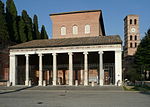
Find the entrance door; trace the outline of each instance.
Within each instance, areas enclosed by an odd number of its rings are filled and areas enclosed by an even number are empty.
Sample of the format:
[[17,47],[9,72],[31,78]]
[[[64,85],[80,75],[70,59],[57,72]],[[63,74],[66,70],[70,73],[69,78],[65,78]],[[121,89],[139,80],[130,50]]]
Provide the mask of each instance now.
[[79,85],[81,80],[81,75],[80,70],[75,70],[74,73],[74,84],[77,79],[78,83]]
[[109,85],[110,83],[110,77],[109,70],[105,70],[104,73],[104,85]]
[[115,69],[114,64],[104,64],[104,84],[107,85],[114,85],[115,83]]

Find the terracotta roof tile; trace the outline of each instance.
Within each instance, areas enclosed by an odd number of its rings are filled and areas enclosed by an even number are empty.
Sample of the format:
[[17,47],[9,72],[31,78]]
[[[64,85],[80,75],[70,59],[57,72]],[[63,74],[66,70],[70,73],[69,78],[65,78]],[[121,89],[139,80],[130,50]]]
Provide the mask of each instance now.
[[15,49],[30,48],[37,48],[52,47],[57,47],[72,46],[80,46],[95,45],[101,45],[116,44],[121,44],[122,42],[122,41],[118,35],[114,35],[116,36],[100,36],[86,37],[70,38],[53,39],[35,40],[34,40],[27,42],[16,45],[9,47],[11,49]]

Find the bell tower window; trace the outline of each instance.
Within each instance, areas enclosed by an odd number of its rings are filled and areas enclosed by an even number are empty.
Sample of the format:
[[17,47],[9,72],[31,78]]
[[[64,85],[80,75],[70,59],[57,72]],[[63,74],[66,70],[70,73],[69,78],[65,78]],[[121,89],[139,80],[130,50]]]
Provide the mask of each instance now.
[[135,43],[135,49],[137,47],[137,43]]
[[132,35],[130,35],[130,40],[132,40]]
[[132,24],[132,19],[130,19],[130,24]]
[[135,34],[135,40],[137,40],[137,36]]
[[134,24],[136,25],[137,24],[137,20],[135,18],[134,20]]
[[130,48],[132,48],[133,47],[131,42],[130,44]]

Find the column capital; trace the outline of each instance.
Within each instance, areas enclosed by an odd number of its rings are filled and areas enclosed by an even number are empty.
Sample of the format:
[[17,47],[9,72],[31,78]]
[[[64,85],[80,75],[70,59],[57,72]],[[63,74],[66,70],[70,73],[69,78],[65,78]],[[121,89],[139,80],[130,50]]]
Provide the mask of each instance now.
[[56,56],[58,54],[56,53],[52,53],[53,56]]
[[68,55],[73,55],[73,53],[72,52],[68,52]]
[[15,57],[15,55],[8,55],[11,57]]
[[103,54],[104,52],[103,51],[99,51],[98,54]]
[[85,55],[86,54],[87,56],[88,52],[86,51],[84,51],[83,54]]
[[41,53],[39,53],[38,56],[43,56],[43,54]]
[[25,54],[26,57],[29,57],[29,54]]
[[123,51],[121,50],[115,50],[115,53],[121,53]]

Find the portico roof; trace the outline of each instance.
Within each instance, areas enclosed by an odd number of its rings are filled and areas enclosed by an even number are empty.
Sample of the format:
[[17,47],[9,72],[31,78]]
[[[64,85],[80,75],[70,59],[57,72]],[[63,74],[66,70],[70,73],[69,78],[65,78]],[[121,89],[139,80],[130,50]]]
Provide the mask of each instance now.
[[114,35],[112,36],[100,36],[86,37],[70,38],[53,39],[46,39],[38,40],[34,40],[27,42],[16,45],[9,47],[9,49],[18,49],[33,48],[39,48],[54,47],[64,47],[68,46],[66,47],[76,46],[80,46],[101,45],[122,44],[122,41],[119,35]]

